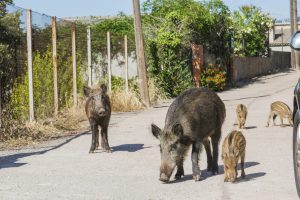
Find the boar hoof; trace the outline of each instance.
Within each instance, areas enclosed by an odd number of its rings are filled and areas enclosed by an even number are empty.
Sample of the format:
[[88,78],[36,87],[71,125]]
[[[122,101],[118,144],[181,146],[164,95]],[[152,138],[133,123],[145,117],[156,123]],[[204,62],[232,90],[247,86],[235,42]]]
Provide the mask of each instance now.
[[241,176],[243,179],[246,177],[245,173],[242,173]]
[[212,167],[207,167],[207,172],[212,172]]
[[182,175],[180,174],[176,174],[175,177],[176,180],[180,180],[182,177]]
[[211,175],[218,175],[219,174],[218,171],[213,171],[212,170]]
[[108,153],[112,153],[112,151],[109,147],[109,149],[104,150]]
[[194,178],[195,182],[200,181],[202,178],[200,174],[196,174],[198,175],[193,175],[193,180]]
[[90,150],[89,153],[94,153],[94,150]]
[[228,182],[228,178],[226,176],[224,179],[224,182]]

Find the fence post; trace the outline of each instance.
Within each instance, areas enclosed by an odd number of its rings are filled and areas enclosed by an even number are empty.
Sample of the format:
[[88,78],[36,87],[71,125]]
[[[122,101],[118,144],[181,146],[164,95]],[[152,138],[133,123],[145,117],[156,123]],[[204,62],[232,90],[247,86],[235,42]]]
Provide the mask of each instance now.
[[27,9],[26,16],[27,37],[27,50],[28,64],[28,68],[29,86],[29,121],[32,122],[34,121],[34,108],[33,89],[33,74],[32,65],[33,67],[32,58],[32,25],[31,9]]
[[72,26],[72,50],[73,66],[73,97],[74,109],[77,105],[77,76],[76,67],[77,69],[76,64],[76,23],[74,22]]
[[58,113],[58,91],[57,74],[57,42],[56,25],[56,18],[54,15],[52,18],[52,45],[53,63],[53,75],[54,93],[54,115],[56,116]]
[[128,79],[128,48],[127,35],[125,35],[124,40],[125,46],[124,44],[125,48],[125,83],[126,85],[125,84],[126,89],[126,93],[128,96],[129,92]]
[[87,48],[88,58],[88,86],[92,86],[93,82],[92,81],[92,71],[91,56],[91,31],[90,26],[88,26],[87,31],[87,46],[88,50]]
[[110,94],[112,91],[112,78],[111,63],[111,47],[110,36],[110,32],[107,32],[107,55],[108,59],[107,57],[108,61],[108,79],[109,83],[108,84]]

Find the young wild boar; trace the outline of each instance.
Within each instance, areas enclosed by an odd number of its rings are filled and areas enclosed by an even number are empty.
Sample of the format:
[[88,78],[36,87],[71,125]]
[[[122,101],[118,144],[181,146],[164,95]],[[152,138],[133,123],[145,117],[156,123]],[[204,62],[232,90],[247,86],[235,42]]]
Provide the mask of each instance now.
[[245,124],[247,116],[247,108],[246,106],[242,104],[238,104],[236,109],[236,113],[238,121],[238,125],[240,129],[245,128]]
[[[179,179],[184,175],[183,162],[190,145],[192,145],[192,153],[191,157],[192,163],[193,177],[195,181],[199,181],[201,177],[201,172],[198,163],[201,146],[204,144],[206,149],[208,164],[207,170],[212,172],[214,174],[218,174],[218,145],[221,134],[221,128],[225,118],[225,105],[216,93],[206,88],[193,88],[185,91],[175,99],[169,108],[166,116],[164,129],[162,130],[152,123],[152,133],[160,142],[161,161],[159,181],[168,182],[176,165],[177,167],[177,172],[174,178]],[[209,138],[211,139],[213,151],[213,155],[212,157]]]
[[275,120],[278,115],[280,117],[281,125],[279,126],[284,127],[283,122],[283,118],[287,118],[291,126],[293,125],[292,118],[292,114],[291,110],[288,105],[283,102],[279,101],[278,101],[271,103],[271,109],[268,120],[266,127],[270,126],[269,125],[270,119],[273,118],[273,125],[275,125]]
[[241,178],[245,178],[244,164],[245,154],[246,142],[245,138],[241,132],[239,131],[233,131],[224,139],[222,147],[222,159],[224,163],[224,176],[225,174],[224,182],[234,182],[236,179],[238,175],[237,169],[237,165],[240,157],[241,161]]
[[109,147],[108,140],[108,127],[110,119],[111,113],[111,105],[109,97],[106,93],[107,92],[107,88],[105,84],[102,84],[100,88],[92,88],[85,86],[84,89],[84,93],[87,98],[85,109],[91,128],[92,132],[92,142],[89,153],[92,153],[98,148],[99,144],[99,125],[101,128],[101,147],[105,149],[107,153],[108,152],[111,152],[110,145]]

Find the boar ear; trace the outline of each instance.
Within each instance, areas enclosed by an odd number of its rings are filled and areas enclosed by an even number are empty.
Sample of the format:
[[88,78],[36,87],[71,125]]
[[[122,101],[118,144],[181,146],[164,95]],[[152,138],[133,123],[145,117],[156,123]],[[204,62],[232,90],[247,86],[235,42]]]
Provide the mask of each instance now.
[[107,86],[105,84],[101,84],[101,86],[100,86],[103,93],[106,93],[107,91]]
[[179,137],[183,136],[183,129],[181,125],[179,124],[175,124],[172,128],[172,133],[175,135],[179,136]]
[[83,92],[84,90],[84,95],[87,97],[90,95],[91,89],[90,87],[86,86],[84,86]]
[[161,129],[157,126],[155,124],[151,124],[151,127],[153,136],[157,138],[158,139],[161,134]]

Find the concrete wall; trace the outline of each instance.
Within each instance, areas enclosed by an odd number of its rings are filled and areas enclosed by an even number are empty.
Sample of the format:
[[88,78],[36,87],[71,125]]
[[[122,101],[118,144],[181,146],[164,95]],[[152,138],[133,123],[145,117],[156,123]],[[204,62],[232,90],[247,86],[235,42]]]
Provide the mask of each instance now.
[[259,76],[273,73],[290,68],[291,64],[291,57],[290,52],[286,52],[272,51],[270,57],[234,57],[232,61],[231,70],[232,75],[231,73],[232,82],[235,83],[240,80],[247,79]]

